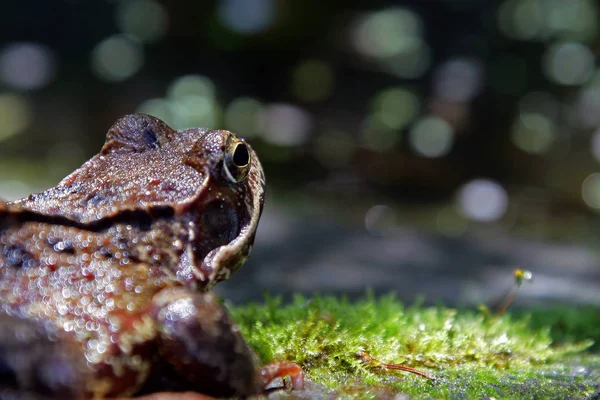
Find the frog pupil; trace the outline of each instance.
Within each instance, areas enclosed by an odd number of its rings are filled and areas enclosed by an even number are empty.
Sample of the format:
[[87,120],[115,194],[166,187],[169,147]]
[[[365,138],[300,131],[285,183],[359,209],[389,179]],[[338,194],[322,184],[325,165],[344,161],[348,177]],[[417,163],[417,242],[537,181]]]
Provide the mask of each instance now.
[[242,143],[239,143],[236,147],[233,154],[233,159],[232,157],[233,162],[237,167],[241,167],[246,166],[249,162],[249,154],[246,145]]

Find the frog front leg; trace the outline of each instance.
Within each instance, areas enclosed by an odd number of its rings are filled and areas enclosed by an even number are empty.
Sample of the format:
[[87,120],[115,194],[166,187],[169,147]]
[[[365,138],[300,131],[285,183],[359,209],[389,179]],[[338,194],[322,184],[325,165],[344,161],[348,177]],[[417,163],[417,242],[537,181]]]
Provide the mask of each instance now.
[[86,384],[92,377],[92,372],[87,366],[80,346],[49,323],[45,323],[41,321],[25,319],[0,312],[0,398],[31,399],[84,399],[86,391]]
[[[172,366],[173,372],[164,371],[173,377],[166,386],[159,390],[191,390],[216,396],[226,397],[235,396],[247,396],[259,393],[276,377],[291,376],[293,388],[302,388],[303,374],[299,366],[291,363],[273,363],[259,370],[257,358],[244,340],[238,328],[231,319],[227,311],[212,294],[195,292],[186,288],[169,288],[163,290],[154,297],[153,314],[159,335],[160,358]],[[176,382],[178,378],[186,382]]]

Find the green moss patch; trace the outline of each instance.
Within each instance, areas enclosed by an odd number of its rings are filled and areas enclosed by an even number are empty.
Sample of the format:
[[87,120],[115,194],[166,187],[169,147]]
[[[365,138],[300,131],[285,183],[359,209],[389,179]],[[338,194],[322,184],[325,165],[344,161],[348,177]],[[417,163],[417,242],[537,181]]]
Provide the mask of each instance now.
[[[477,397],[486,396],[523,398],[532,397],[586,398],[597,391],[600,380],[600,356],[586,351],[593,344],[592,340],[581,338],[584,332],[594,333],[593,328],[588,331],[575,325],[577,320],[571,316],[569,327],[577,334],[571,337],[563,331],[558,344],[554,342],[550,325],[565,315],[559,313],[545,320],[539,314],[491,316],[487,313],[439,307],[427,308],[416,306],[406,307],[392,296],[377,298],[368,294],[364,299],[354,302],[339,298],[318,296],[309,300],[298,295],[291,304],[285,305],[277,298],[267,298],[265,304],[237,307],[232,312],[246,338],[264,363],[280,360],[298,362],[304,369],[309,380],[348,397],[361,398],[379,397],[381,392],[409,394],[416,397]],[[386,368],[385,363],[400,364],[418,369],[436,377],[435,382],[413,374]],[[598,324],[582,318],[579,322],[584,326]],[[365,352],[373,358],[369,361],[364,357]]]

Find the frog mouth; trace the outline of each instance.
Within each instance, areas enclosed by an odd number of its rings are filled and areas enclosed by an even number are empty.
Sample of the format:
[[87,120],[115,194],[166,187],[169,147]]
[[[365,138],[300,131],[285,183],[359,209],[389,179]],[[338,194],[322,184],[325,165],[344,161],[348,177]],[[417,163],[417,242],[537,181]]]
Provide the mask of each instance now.
[[[197,213],[193,221],[190,221],[188,242],[189,244],[187,262],[183,259],[177,274],[181,276],[182,267],[187,268],[185,280],[200,289],[207,290],[220,281],[226,279],[242,265],[248,257],[253,246],[256,230],[262,211],[265,193],[265,180],[262,168],[253,150],[249,146],[251,163],[250,170],[244,181],[237,184],[206,181],[204,187],[203,199],[195,206]],[[207,180],[211,180],[216,176],[207,171]]]
[[250,161],[249,172],[246,177],[243,185],[229,186],[229,191],[225,190],[223,199],[233,206],[233,211],[237,218],[237,229],[233,239],[227,243],[213,249],[204,257],[200,271],[208,275],[208,288],[222,280],[226,279],[242,265],[248,257],[252,248],[259,220],[262,213],[265,194],[265,178],[264,173],[256,154],[250,146],[248,146]]
[[224,245],[233,241],[238,235],[240,231],[240,224],[244,218],[240,215],[229,201],[222,199],[218,199],[212,201],[204,206],[198,222],[202,230],[205,242],[213,244],[212,248]]
[[192,246],[193,259],[196,266],[195,277],[198,287],[208,289],[218,282],[227,278],[244,263],[249,254],[254,238],[256,224],[252,222],[251,206],[244,201],[245,197],[233,190],[218,190],[218,195],[208,197],[199,208],[200,212],[190,228],[189,239]]

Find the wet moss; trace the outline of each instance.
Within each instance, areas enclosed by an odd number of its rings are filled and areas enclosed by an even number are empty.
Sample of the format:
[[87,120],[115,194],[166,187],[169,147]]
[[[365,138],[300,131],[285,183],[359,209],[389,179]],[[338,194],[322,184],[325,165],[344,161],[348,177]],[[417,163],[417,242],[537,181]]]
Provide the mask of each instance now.
[[[282,360],[298,362],[305,369],[308,379],[351,398],[379,398],[382,391],[408,394],[415,397],[457,398],[479,398],[483,396],[524,398],[531,397],[586,398],[595,393],[600,375],[600,356],[587,351],[594,343],[584,333],[594,333],[593,328],[586,330],[582,326],[594,325],[592,321],[581,318],[579,327],[571,320],[577,336],[561,335],[558,342],[550,317],[535,313],[494,317],[484,312],[438,307],[405,306],[392,296],[376,297],[368,294],[364,299],[353,302],[343,298],[319,296],[309,299],[299,296],[290,304],[285,305],[277,298],[267,298],[264,304],[253,304],[232,309],[234,317],[249,342],[255,349],[263,362]],[[418,369],[436,377],[435,382],[416,375],[386,368],[385,363],[400,364]],[[373,358],[369,362],[364,358],[365,352]],[[554,313],[556,319],[564,314]]]

